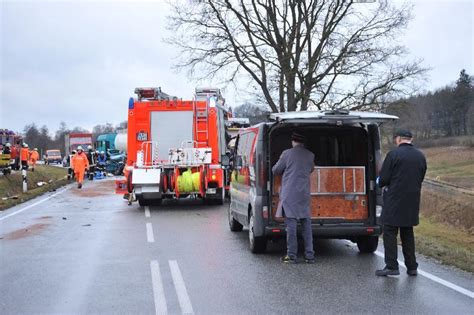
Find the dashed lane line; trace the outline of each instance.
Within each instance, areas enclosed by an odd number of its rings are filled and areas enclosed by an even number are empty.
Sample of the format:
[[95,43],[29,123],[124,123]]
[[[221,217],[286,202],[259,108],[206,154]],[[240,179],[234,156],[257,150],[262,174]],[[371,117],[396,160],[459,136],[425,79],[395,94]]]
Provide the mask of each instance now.
[[152,223],[146,223],[147,240],[149,243],[153,243],[154,241],[154,236]]
[[20,213],[31,208],[43,203],[44,202],[70,189],[70,187],[67,187],[62,190],[55,193],[43,199],[25,207],[14,212],[6,215],[2,217],[0,217],[0,221],[1,221],[8,218]]
[[194,314],[193,308],[186,288],[185,283],[179,268],[177,261],[173,260],[170,260],[169,263],[170,268],[172,277],[179,303],[181,308],[182,314]]
[[149,206],[145,206],[145,217],[149,218],[151,217],[150,210]]
[[151,273],[152,277],[152,282],[154,298],[155,310],[156,314],[164,315],[168,314],[166,298],[165,297],[162,279],[161,276],[160,269],[158,261],[154,260],[150,262]]

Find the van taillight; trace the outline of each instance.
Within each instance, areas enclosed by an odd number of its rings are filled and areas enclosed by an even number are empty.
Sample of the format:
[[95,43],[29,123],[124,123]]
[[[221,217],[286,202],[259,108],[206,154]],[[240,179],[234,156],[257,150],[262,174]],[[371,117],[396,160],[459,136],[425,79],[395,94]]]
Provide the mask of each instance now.
[[275,233],[279,233],[282,231],[279,229],[272,229],[272,232]]
[[374,231],[374,229],[372,228],[367,228],[367,232],[369,233],[373,233]]
[[268,206],[263,206],[262,211],[262,215],[264,219],[268,219]]

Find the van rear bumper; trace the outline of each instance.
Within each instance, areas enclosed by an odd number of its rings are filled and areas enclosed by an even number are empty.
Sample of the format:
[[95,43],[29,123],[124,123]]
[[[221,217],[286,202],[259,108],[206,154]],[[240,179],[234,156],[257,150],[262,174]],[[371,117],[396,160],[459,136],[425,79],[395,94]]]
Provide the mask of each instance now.
[[[326,226],[313,224],[312,227],[313,235],[317,237],[323,238],[346,239],[350,239],[354,237],[361,236],[377,236],[381,235],[382,231],[382,226],[378,225],[336,225],[332,224]],[[286,235],[285,226],[283,225],[275,225],[271,226],[265,226],[265,235],[268,237],[278,236],[282,236]],[[301,228],[302,227],[298,226],[298,234],[302,233],[301,232]]]

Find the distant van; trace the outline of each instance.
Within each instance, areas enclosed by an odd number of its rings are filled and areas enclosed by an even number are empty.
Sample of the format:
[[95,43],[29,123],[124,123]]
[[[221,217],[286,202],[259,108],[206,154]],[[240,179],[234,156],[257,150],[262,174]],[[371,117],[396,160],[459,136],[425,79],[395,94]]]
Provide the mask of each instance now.
[[61,164],[62,162],[62,158],[60,150],[47,150],[45,160],[46,164],[50,164],[54,163]]
[[306,147],[315,154],[315,168],[311,175],[311,212],[313,235],[318,238],[348,239],[356,243],[360,252],[369,253],[376,251],[382,228],[378,221],[382,208],[381,190],[376,186],[376,179],[381,167],[381,149],[379,125],[384,122],[398,119],[398,117],[384,114],[368,112],[330,111],[308,111],[270,114],[270,121],[241,130],[237,138],[233,158],[230,193],[231,199],[228,214],[230,231],[242,231],[243,227],[248,227],[250,250],[254,253],[264,252],[269,239],[283,237],[285,233],[284,219],[275,217],[278,202],[282,176],[272,176],[272,169],[284,150],[291,148],[291,133],[297,132],[305,136],[307,140]]

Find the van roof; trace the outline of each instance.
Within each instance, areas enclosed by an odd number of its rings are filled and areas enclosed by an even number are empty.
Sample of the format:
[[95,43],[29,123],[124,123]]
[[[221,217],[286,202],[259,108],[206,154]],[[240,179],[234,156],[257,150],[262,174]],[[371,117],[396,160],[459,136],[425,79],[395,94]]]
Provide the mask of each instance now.
[[325,120],[352,120],[369,121],[380,122],[397,120],[399,118],[397,116],[391,115],[375,112],[362,112],[358,111],[338,110],[334,110],[332,111],[303,111],[295,112],[273,113],[269,116],[270,121],[275,121],[300,120],[310,119]]

